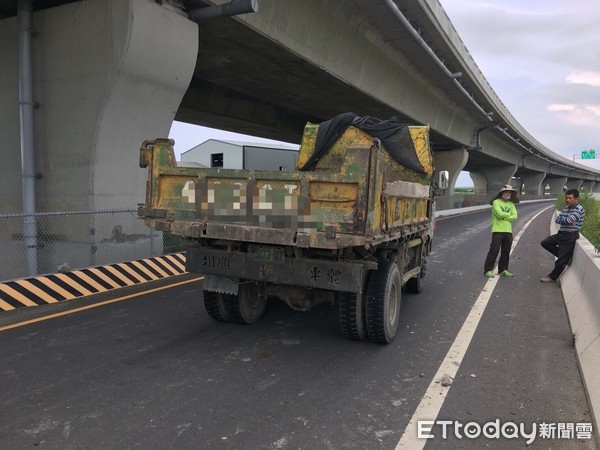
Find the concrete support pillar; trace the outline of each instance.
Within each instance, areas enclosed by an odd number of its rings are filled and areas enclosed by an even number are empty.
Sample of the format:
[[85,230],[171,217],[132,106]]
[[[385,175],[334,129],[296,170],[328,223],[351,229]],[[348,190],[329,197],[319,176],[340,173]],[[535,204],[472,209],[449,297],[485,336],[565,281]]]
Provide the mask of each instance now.
[[469,174],[473,182],[474,186],[474,194],[480,195],[487,195],[487,181],[485,177],[481,174],[477,172],[470,172]]
[[593,180],[586,180],[585,182],[584,180],[581,186],[581,189],[584,189],[588,191],[589,192],[593,192],[594,185],[597,183]]
[[446,193],[449,196],[454,195],[455,184],[458,177],[468,161],[468,152],[463,148],[458,148],[450,151],[442,151],[434,153],[434,166],[436,171],[440,171],[447,170],[449,173],[449,187]]
[[[198,26],[168,2],[149,0],[95,0],[74,2],[34,12],[32,50],[34,119],[38,211],[87,211],[133,209],[145,199],[146,170],[139,168],[139,147],[145,139],[167,137],[174,117],[193,75],[198,51]],[[2,164],[0,168],[0,212],[21,213],[18,77],[18,38],[16,17],[0,21],[0,53],[3,59],[0,74],[0,125]],[[104,251],[116,229],[132,236],[148,236],[142,221],[124,222],[105,216],[87,215],[78,221],[56,218],[46,220],[39,228],[39,234],[64,236],[65,241],[85,244],[58,247],[49,242],[40,250],[40,273],[54,272],[59,264],[66,263],[72,267],[80,267],[81,254],[88,256],[90,265],[112,262],[115,254]],[[23,264],[16,251],[14,257],[0,262],[0,274],[4,263],[16,267]],[[139,242],[150,248],[148,241]]]
[[581,188],[583,181],[582,179],[567,179],[566,186],[567,190],[570,189],[575,189],[579,190]]
[[471,178],[473,179],[475,190],[475,194],[485,194],[489,195],[496,194],[500,190],[503,185],[510,183],[511,179],[517,170],[517,165],[505,165],[484,166],[480,166],[476,172],[471,172]]
[[529,195],[534,196],[539,196],[544,194],[543,190],[546,185],[542,186],[542,183],[546,177],[546,173],[531,173],[527,174],[521,175],[521,178],[524,184],[524,192],[525,196]]
[[509,181],[509,185],[510,183],[514,189],[516,189],[520,196],[522,192],[524,184],[522,177],[517,177],[519,178],[513,178]]
[[546,183],[550,188],[550,194],[554,196],[558,196],[563,194],[564,190],[565,183],[567,182],[567,177],[557,177],[555,178],[546,178]]
[[[41,177],[38,181],[38,209],[42,211],[64,211],[133,208],[144,199],[146,172],[138,166],[138,153],[141,142],[147,138],[167,137],[175,114],[186,91],[194,71],[198,44],[198,26],[166,2],[162,5],[152,0],[97,0],[76,2],[34,12],[33,20],[34,33],[33,50],[34,101],[39,107],[35,111],[36,168]],[[0,21],[0,52],[3,56],[3,69],[0,74],[0,133],[3,137],[2,153],[7,155],[0,170],[0,212],[19,212],[21,203],[18,177],[20,173],[18,108],[17,45],[16,17]]]

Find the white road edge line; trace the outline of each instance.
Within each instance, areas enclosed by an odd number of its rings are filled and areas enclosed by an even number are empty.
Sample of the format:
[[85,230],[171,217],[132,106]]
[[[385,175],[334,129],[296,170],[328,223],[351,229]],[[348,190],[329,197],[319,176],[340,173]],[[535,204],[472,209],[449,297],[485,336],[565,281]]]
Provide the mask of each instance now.
[[[451,386],[442,386],[441,380],[446,374],[453,380],[456,375],[483,314],[499,278],[495,276],[487,281],[456,337],[453,343],[421,400],[395,449],[423,450],[429,439],[418,439],[417,422],[421,420],[435,421],[447,396]],[[534,219],[548,209],[555,206],[550,206],[540,211],[529,220],[514,238],[510,254],[511,254],[522,235]]]

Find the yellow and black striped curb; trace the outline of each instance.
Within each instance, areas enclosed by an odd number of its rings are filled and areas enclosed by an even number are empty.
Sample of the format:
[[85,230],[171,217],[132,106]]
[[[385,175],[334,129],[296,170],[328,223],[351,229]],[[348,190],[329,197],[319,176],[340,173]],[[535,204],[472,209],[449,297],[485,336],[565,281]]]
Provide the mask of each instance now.
[[178,253],[163,256],[78,270],[74,271],[11,281],[0,283],[0,311],[7,311],[25,307],[54,303],[103,292],[122,287],[130,286],[186,273],[185,268],[185,254]]

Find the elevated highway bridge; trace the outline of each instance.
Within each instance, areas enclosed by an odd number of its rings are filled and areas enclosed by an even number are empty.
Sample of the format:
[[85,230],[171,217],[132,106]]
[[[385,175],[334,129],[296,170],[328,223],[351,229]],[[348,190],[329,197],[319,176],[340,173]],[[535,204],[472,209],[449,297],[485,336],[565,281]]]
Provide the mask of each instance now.
[[[157,288],[127,305],[110,293],[95,306],[87,299],[70,311],[64,302],[45,311],[0,317],[0,333],[6,358],[6,393],[0,425],[0,440],[9,449],[45,443],[53,447],[120,446],[177,447],[220,442],[231,448],[251,448],[337,446],[423,448],[401,443],[417,416],[410,416],[444,388],[449,399],[426,418],[449,417],[464,423],[483,417],[506,422],[584,425],[583,434],[558,442],[566,448],[597,448],[597,433],[576,361],[578,343],[568,323],[558,284],[541,291],[537,277],[552,265],[552,257],[536,244],[548,228],[552,205],[522,204],[515,228],[524,231],[510,267],[518,275],[488,287],[480,271],[489,231],[489,212],[441,222],[429,273],[430,287],[419,300],[406,298],[398,342],[378,351],[342,341],[327,329],[336,316],[333,310],[314,311],[316,319],[290,315],[276,308],[259,327],[219,328],[200,311],[201,280],[188,280],[175,295]],[[305,121],[318,122],[347,111],[384,118],[395,115],[410,122],[430,125],[437,170],[450,170],[452,183],[463,169],[471,173],[477,193],[487,197],[508,182],[521,184],[525,198],[539,198],[547,187],[557,196],[566,186],[600,191],[600,172],[571,162],[543,146],[516,121],[485,80],[437,0],[259,0],[258,12],[218,17],[228,7],[226,1],[114,0],[0,0],[0,130],[3,162],[0,168],[0,213],[23,213],[25,225],[1,230],[25,243],[28,270],[35,276],[37,236],[49,231],[30,220],[36,211],[92,211],[133,207],[144,199],[146,171],[138,168],[139,146],[146,139],[167,136],[174,120],[298,143]],[[59,230],[97,252],[112,229],[93,217],[80,228]],[[455,341],[466,342],[452,376],[437,376],[439,362],[452,355]],[[470,327],[474,345],[457,337],[472,315],[484,320],[480,329]],[[504,448],[522,448],[524,440],[507,440]],[[458,442],[467,448],[481,448],[481,441]],[[452,188],[440,207],[452,206]],[[446,442],[438,439],[430,448],[442,448]],[[15,258],[4,263],[16,266],[24,262]],[[31,373],[52,373],[50,377],[31,377]]]
[[[97,0],[93,2],[0,0],[0,49],[8,61],[0,75],[1,106],[0,127],[7,152],[3,167],[0,210],[15,212],[21,211],[21,177],[34,178],[38,210],[90,210],[109,207],[131,207],[143,198],[145,173],[137,168],[137,149],[144,139],[167,135],[173,119],[190,123],[298,143],[306,121],[318,122],[347,111],[384,118],[394,115],[413,123],[430,124],[437,168],[449,170],[453,182],[462,169],[471,172],[476,193],[490,194],[507,182],[522,183],[525,195],[540,196],[548,185],[552,194],[559,194],[565,186],[600,190],[600,172],[570,161],[544,147],[517,122],[486,81],[437,0],[398,2],[390,0],[259,0],[258,11],[229,17],[200,18],[222,1]],[[33,116],[34,173],[22,173],[19,106]],[[19,99],[19,38],[32,31],[30,51],[32,99]],[[19,29],[18,5],[32,4],[30,29]],[[237,1],[251,6],[257,2]]]
[[[600,172],[570,161],[544,147],[521,127],[489,86],[437,0],[402,2],[390,0],[265,0],[249,1],[100,0],[88,1],[42,0],[0,0],[0,53],[4,56],[0,79],[0,127],[3,161],[0,171],[0,213],[25,213],[23,226],[5,231],[11,236],[23,236],[24,246],[33,253],[27,257],[33,275],[38,235],[45,232],[32,217],[38,211],[96,211],[135,208],[145,197],[146,172],[138,167],[140,145],[144,140],[167,136],[174,120],[298,143],[305,123],[323,121],[346,111],[385,118],[395,115],[409,122],[430,125],[436,169],[450,171],[451,187],[438,203],[438,210],[465,205],[465,197],[453,197],[453,186],[460,171],[469,170],[477,193],[468,200],[483,203],[505,183],[520,185],[525,198],[540,198],[546,191],[558,196],[565,186],[600,191]],[[60,230],[83,242],[91,241],[92,253],[112,231],[94,218],[82,229]]]

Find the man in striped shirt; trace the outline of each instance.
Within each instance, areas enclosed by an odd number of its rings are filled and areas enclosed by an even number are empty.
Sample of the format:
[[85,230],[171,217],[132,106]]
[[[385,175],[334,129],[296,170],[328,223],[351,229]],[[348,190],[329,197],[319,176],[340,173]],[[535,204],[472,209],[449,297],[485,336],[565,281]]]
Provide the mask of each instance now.
[[547,237],[541,242],[542,247],[549,251],[557,258],[554,268],[551,273],[540,279],[541,282],[550,283],[555,281],[560,276],[571,259],[573,255],[576,240],[579,238],[579,232],[582,228],[585,215],[584,209],[579,203],[579,191],[576,189],[568,189],[565,194],[566,207],[556,216],[555,222],[560,225],[558,233]]

